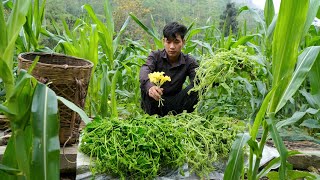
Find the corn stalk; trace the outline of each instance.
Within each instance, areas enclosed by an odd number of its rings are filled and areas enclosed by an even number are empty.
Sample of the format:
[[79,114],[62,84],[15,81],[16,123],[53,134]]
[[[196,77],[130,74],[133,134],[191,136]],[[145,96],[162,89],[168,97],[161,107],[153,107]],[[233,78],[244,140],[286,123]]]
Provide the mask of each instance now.
[[[286,160],[290,152],[286,149],[275,124],[275,114],[279,111],[298,89],[314,64],[320,51],[320,47],[308,47],[298,56],[299,50],[298,48],[302,37],[304,36],[305,30],[309,28],[311,23],[308,19],[313,19],[315,15],[313,12],[318,10],[320,3],[314,0],[308,1],[298,1],[282,0],[273,39],[272,48],[272,72],[273,76],[272,83],[272,88],[266,96],[251,128],[250,135],[246,134],[239,137],[238,141],[242,139],[241,143],[235,143],[232,150],[225,173],[224,179],[239,179],[243,173],[243,161],[234,161],[241,158],[244,154],[241,150],[246,143],[250,146],[249,167],[248,166],[247,176],[249,180],[254,180],[259,178],[258,171],[264,147],[269,135],[271,136],[280,154],[278,161],[280,168],[278,174],[280,179],[285,179],[288,177],[287,173]],[[260,142],[256,141],[257,135],[261,125],[263,130],[262,136]],[[242,168],[232,169],[238,166]]]

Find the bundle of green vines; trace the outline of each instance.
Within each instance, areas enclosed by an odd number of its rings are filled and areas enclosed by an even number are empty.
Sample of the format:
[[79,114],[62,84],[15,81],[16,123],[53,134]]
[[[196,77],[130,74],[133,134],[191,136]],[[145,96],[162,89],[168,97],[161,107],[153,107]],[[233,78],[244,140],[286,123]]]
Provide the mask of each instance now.
[[199,67],[196,72],[195,83],[193,90],[199,92],[199,102],[197,105],[197,111],[204,116],[208,112],[213,113],[217,116],[225,116],[234,117],[240,119],[247,119],[249,115],[253,113],[256,108],[258,108],[263,99],[263,97],[266,93],[267,81],[267,71],[263,62],[256,57],[249,54],[244,46],[242,46],[229,50],[222,50],[217,52],[213,55],[206,55],[200,60]]
[[225,117],[211,117],[209,120],[193,113],[183,113],[175,116],[169,115],[162,117],[143,115],[120,120],[118,119],[105,119],[97,118],[87,125],[83,131],[81,141],[80,150],[91,157],[93,161],[91,169],[94,175],[102,173],[123,179],[152,179],[158,176],[162,176],[171,171],[178,170],[187,162],[190,173],[194,172],[201,177],[204,177],[214,170],[213,163],[222,157],[227,157],[233,141],[238,131],[243,129],[243,125],[239,122],[231,118]]

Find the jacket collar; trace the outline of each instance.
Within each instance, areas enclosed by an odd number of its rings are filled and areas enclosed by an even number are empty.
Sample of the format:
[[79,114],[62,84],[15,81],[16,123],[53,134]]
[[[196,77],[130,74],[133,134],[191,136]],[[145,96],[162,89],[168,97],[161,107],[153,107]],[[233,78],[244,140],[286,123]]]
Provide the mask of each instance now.
[[[183,53],[181,52],[178,59],[178,63],[173,66],[174,67],[181,66],[179,65],[185,64],[186,64],[186,63]],[[168,60],[167,54],[164,48],[162,51],[161,49],[160,55],[162,59],[165,59],[169,64],[169,58]]]

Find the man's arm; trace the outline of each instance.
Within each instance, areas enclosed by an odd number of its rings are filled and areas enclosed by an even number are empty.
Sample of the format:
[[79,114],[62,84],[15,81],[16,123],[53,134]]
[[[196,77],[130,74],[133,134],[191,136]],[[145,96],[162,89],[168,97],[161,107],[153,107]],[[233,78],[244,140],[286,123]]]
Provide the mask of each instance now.
[[156,61],[152,55],[153,54],[150,54],[147,59],[146,63],[142,65],[142,66],[140,70],[140,88],[141,88],[143,92],[147,93],[150,87],[154,86],[150,81],[148,75],[150,73],[154,72],[155,68],[155,61]]
[[155,57],[153,53],[151,53],[148,57],[146,63],[142,65],[142,66],[140,70],[140,88],[141,88],[143,93],[145,93],[157,101],[161,98],[161,96],[163,93],[163,89],[156,86],[152,83],[151,83],[149,79],[148,74],[154,72],[156,67],[156,61]]
[[194,85],[194,81],[196,74],[196,70],[199,66],[195,59],[194,58],[190,58],[191,62],[189,66],[188,71],[190,81],[192,88]]

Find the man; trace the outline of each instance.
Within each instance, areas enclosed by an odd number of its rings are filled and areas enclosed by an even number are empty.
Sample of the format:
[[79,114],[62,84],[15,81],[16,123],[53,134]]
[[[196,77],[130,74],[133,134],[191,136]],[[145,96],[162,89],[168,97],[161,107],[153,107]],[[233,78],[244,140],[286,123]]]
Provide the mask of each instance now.
[[[184,111],[191,112],[194,110],[193,106],[197,103],[198,97],[196,92],[187,93],[192,88],[195,75],[195,70],[198,66],[198,65],[195,59],[189,55],[181,53],[181,51],[185,42],[184,38],[187,32],[187,28],[183,25],[176,22],[173,22],[166,25],[163,30],[163,37],[164,49],[162,50],[152,51],[149,55],[145,64],[141,68],[140,73],[140,77],[141,99],[142,97],[141,105],[145,112],[151,115],[156,114],[162,116],[166,115],[171,111],[174,115]],[[166,82],[160,87],[155,86],[148,78],[148,74],[155,72],[164,72],[166,76],[170,76],[171,80],[170,82]],[[182,90],[183,85],[187,78],[188,75],[190,83],[186,88]],[[163,106],[158,107],[160,98],[164,99]]]

